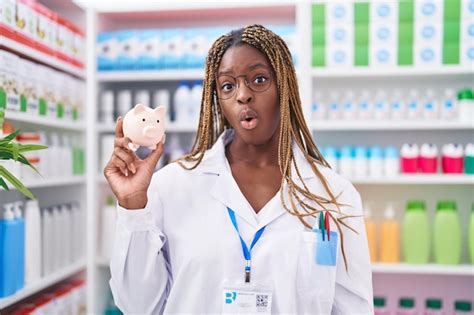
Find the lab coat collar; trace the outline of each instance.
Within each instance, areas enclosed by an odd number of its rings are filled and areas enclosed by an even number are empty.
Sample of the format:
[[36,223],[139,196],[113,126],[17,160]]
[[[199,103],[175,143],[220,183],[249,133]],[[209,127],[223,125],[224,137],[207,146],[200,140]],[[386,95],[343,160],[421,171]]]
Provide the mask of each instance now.
[[[225,155],[225,146],[233,139],[233,130],[226,130],[219,138],[210,150],[207,151],[199,167],[200,171],[204,174],[217,175],[216,181],[211,189],[210,193],[214,198],[233,210],[236,214],[252,226],[257,229],[261,228],[285,213],[286,211],[281,203],[280,191],[261,209],[257,215],[241,191],[232,175],[230,167]],[[301,175],[305,180],[316,176],[305,159],[303,154],[297,145],[293,145],[296,162]],[[283,191],[285,203],[290,208],[288,197],[288,190],[285,184]],[[293,166],[292,174],[295,181],[299,179]],[[307,198],[301,196],[302,201]]]

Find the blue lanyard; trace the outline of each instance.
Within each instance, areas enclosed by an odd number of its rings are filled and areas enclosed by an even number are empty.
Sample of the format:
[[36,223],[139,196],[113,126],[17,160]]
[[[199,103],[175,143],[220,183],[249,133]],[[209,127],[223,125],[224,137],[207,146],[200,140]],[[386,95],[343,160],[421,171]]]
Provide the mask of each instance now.
[[240,239],[244,257],[246,261],[245,272],[245,282],[250,282],[251,260],[251,252],[254,246],[257,242],[263,233],[265,228],[265,226],[258,230],[255,235],[250,247],[250,251],[248,248],[244,240],[243,240],[239,231],[234,211],[228,207],[228,212],[232,223],[238,234]]

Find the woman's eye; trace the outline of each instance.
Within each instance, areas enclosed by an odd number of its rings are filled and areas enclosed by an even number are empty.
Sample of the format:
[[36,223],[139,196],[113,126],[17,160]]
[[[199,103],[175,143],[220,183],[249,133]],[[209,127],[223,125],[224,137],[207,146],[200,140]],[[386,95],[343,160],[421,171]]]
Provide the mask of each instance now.
[[227,84],[223,84],[221,88],[222,91],[224,92],[228,92],[232,90],[233,89],[233,85],[229,83],[225,83]]
[[258,76],[254,79],[254,83],[258,84],[262,84],[262,83],[266,82],[267,78],[264,76]]

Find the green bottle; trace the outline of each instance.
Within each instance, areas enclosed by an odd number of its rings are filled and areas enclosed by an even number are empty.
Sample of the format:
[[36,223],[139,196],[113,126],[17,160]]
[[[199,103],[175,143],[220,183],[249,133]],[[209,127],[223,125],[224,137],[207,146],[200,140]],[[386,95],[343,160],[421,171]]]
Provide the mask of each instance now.
[[402,250],[405,262],[416,264],[424,264],[428,263],[430,250],[430,234],[428,220],[425,203],[424,201],[416,200],[408,200],[406,210],[402,226]]
[[471,264],[474,264],[474,203],[472,203],[471,207],[471,211],[469,223],[468,232],[468,248],[470,259]]
[[455,314],[470,314],[470,313],[472,309],[472,305],[470,301],[458,300],[456,301],[455,302]]
[[441,264],[460,264],[462,244],[460,223],[457,209],[456,202],[452,201],[439,201],[437,205],[437,209],[434,221],[433,239],[434,251],[434,258],[436,263]]

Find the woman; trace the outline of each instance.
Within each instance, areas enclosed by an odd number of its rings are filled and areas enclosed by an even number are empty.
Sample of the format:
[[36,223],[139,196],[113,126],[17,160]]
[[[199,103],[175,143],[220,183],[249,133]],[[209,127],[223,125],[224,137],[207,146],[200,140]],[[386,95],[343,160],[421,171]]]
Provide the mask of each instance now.
[[143,161],[126,148],[130,140],[123,137],[121,119],[117,122],[114,154],[103,172],[118,200],[118,214],[116,240],[111,265],[111,287],[116,304],[123,312],[132,314],[185,313],[211,314],[218,313],[366,314],[373,313],[372,300],[371,272],[360,197],[350,182],[333,172],[316,147],[304,119],[291,55],[283,40],[272,32],[259,25],[252,25],[222,36],[213,45],[208,53],[198,133],[190,154],[153,174],[154,168],[163,151],[163,142]]

